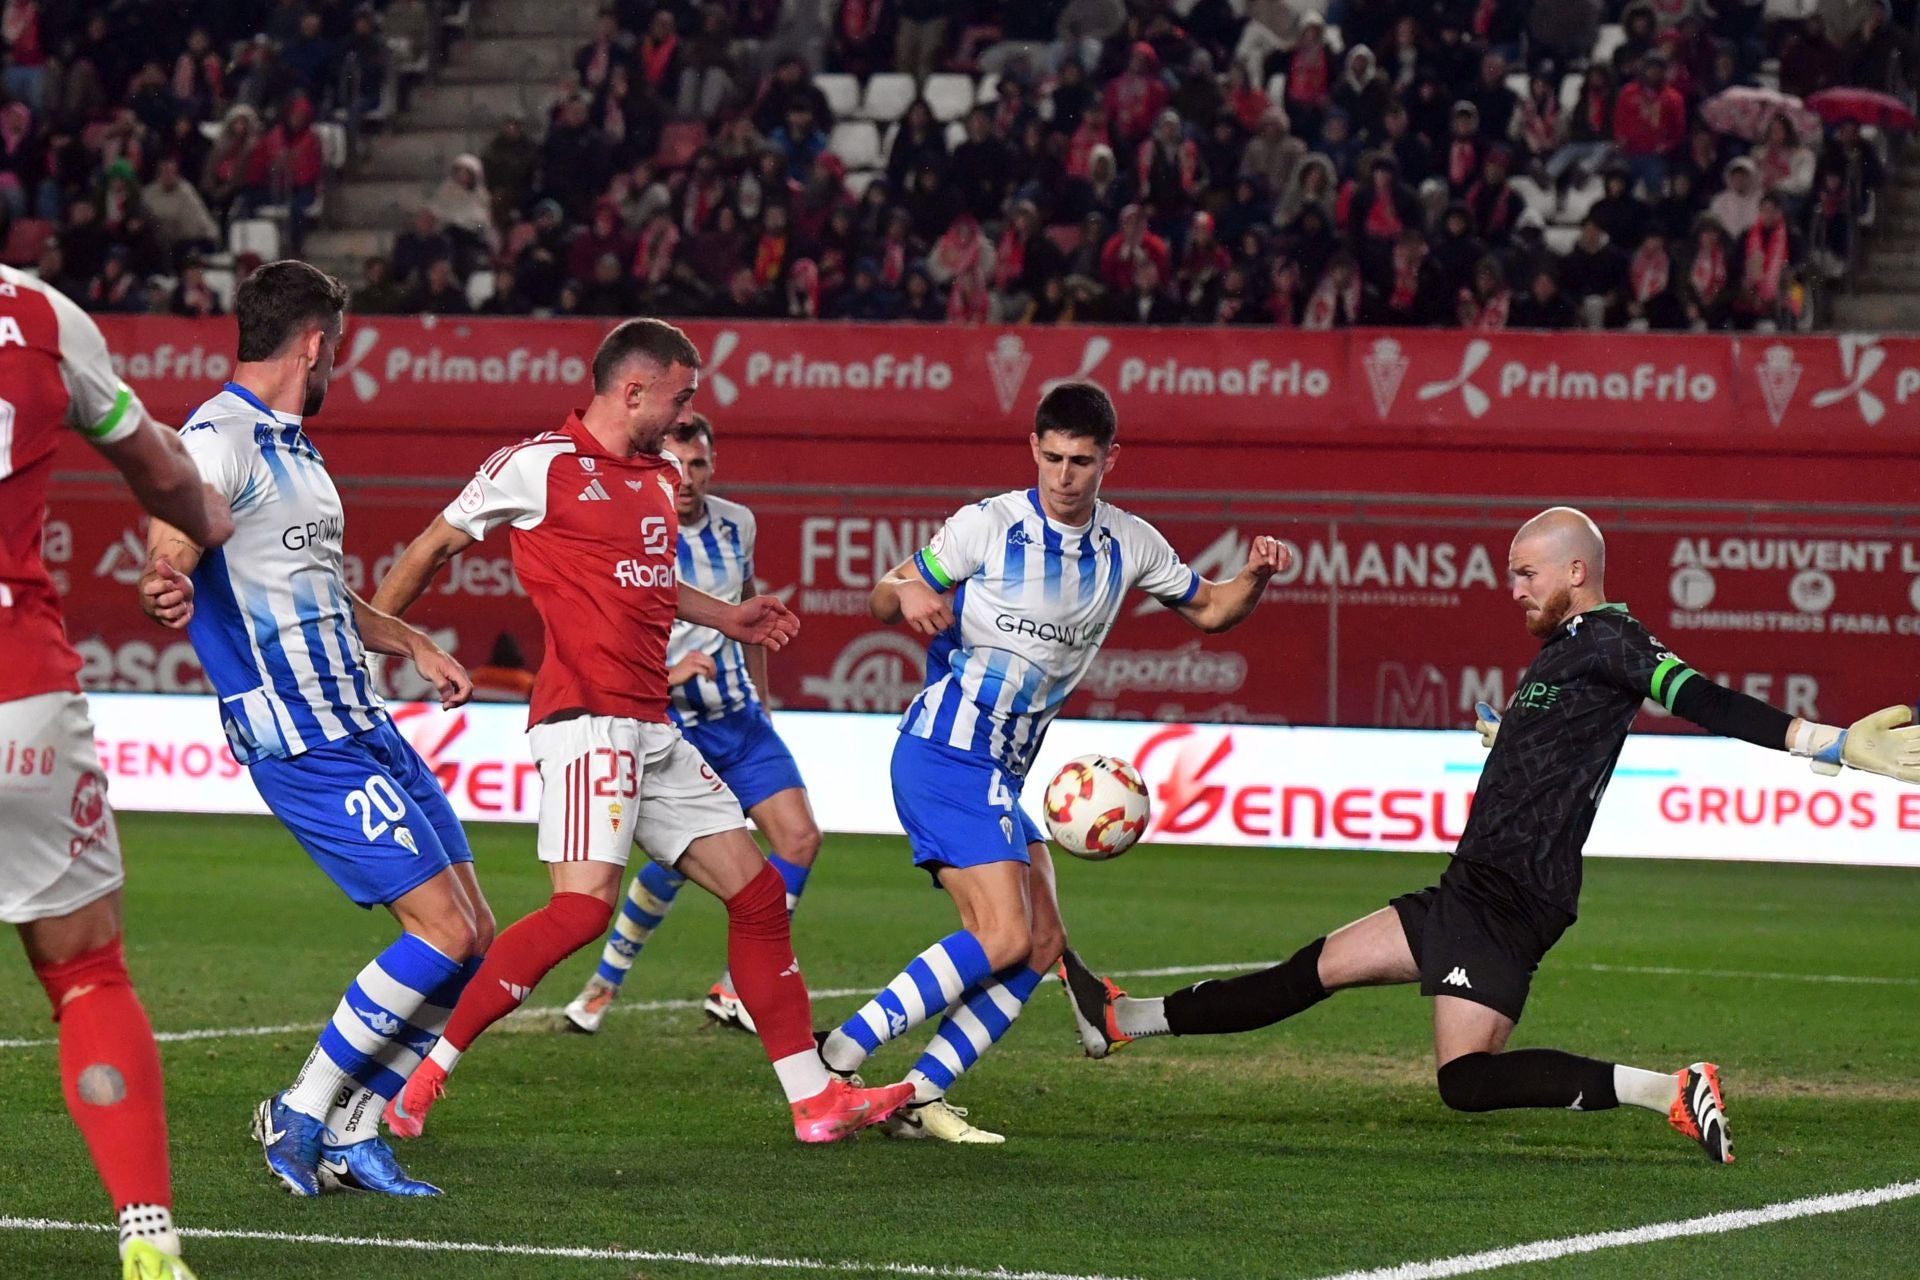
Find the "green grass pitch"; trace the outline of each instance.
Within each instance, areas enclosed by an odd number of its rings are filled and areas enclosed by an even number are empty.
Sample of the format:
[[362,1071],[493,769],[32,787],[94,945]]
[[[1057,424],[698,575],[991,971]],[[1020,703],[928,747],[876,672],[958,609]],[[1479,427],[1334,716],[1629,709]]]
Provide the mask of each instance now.
[[[422,1141],[397,1145],[410,1168],[449,1192],[434,1202],[342,1195],[296,1202],[273,1188],[246,1133],[252,1104],[289,1080],[311,1045],[313,1031],[165,1044],[178,1216],[187,1227],[852,1261],[839,1275],[882,1275],[881,1263],[1189,1280],[1219,1277],[1312,1277],[1897,1183],[1920,1170],[1920,871],[1594,860],[1578,924],[1543,965],[1515,1045],[1544,1044],[1667,1070],[1706,1055],[1723,1064],[1737,1164],[1715,1168],[1649,1112],[1451,1114],[1433,1096],[1428,1005],[1407,989],[1349,992],[1284,1026],[1244,1037],[1146,1042],[1102,1063],[1081,1058],[1058,987],[1043,986],[1023,1020],[953,1095],[1010,1142],[1000,1149],[889,1142],[876,1135],[829,1148],[798,1147],[758,1044],[706,1026],[694,1009],[615,1013],[597,1038],[564,1035],[536,1018],[502,1025],[468,1055]],[[127,815],[129,960],[159,1030],[321,1023],[348,979],[394,932],[389,917],[349,906],[274,823],[257,819]],[[1145,847],[1105,866],[1060,861],[1063,905],[1077,947],[1108,970],[1267,961],[1439,874],[1439,857]],[[1920,1199],[1870,1209],[1512,1268],[1495,1274],[1546,1277],[1913,1276]],[[814,988],[872,990],[953,922],[897,840],[830,837],[796,925],[797,949]],[[280,1277],[692,1278],[806,1275],[779,1267],[462,1255],[293,1242],[190,1240],[201,1280]],[[59,1101],[53,1048],[0,1048],[0,1216],[105,1222],[108,1209]],[[724,913],[691,887],[628,983],[628,1003],[698,997],[722,963]],[[0,1276],[59,1278],[118,1275],[106,1235],[0,1230]],[[546,897],[529,828],[474,828],[482,880],[504,926]],[[0,991],[0,1039],[50,1036],[43,996],[19,961]],[[583,952],[549,978],[530,1003],[553,1007],[570,998],[595,961]],[[869,1080],[904,1072],[925,1036],[919,1032],[868,1067]],[[819,1025],[851,1012],[857,996],[818,1001]],[[1171,989],[1187,978],[1128,979],[1135,992]],[[1811,974],[1895,978],[1886,984],[1810,981]]]

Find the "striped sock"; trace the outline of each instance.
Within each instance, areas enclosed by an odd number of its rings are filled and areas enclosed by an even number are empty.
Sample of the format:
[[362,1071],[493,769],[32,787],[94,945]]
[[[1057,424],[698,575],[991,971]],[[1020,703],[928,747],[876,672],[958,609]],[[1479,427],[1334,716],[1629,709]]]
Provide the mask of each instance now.
[[942,1020],[926,1050],[906,1077],[915,1085],[917,1102],[943,1096],[956,1078],[974,1065],[985,1051],[1002,1037],[1018,1017],[1043,976],[1022,964],[980,985]]
[[[790,920],[795,912],[812,867],[791,862],[774,853],[767,853],[766,859],[779,875],[785,887],[786,910]],[[730,969],[724,968],[717,984],[728,992],[735,992]]]
[[353,1075],[357,1088],[342,1091],[327,1119],[329,1142],[336,1146],[348,1146],[377,1136],[378,1124],[387,1102],[397,1095],[407,1079],[440,1036],[462,991],[481,965],[483,957],[471,957],[455,975],[430,995],[405,1028],[377,1052],[367,1068]]
[[634,878],[604,949],[595,976],[615,988],[620,987],[654,930],[662,924],[686,878],[648,859]]
[[418,937],[404,933],[359,973],[344,995],[306,1063],[285,1096],[285,1102],[293,1111],[325,1122],[342,1090],[350,1090],[358,1073],[372,1071],[377,1053],[403,1032],[429,998],[461,970],[461,966]]
[[830,1068],[843,1072],[855,1070],[877,1048],[946,1009],[968,989],[992,976],[989,962],[978,940],[964,929],[948,936],[916,957],[901,974],[828,1037],[822,1052]]

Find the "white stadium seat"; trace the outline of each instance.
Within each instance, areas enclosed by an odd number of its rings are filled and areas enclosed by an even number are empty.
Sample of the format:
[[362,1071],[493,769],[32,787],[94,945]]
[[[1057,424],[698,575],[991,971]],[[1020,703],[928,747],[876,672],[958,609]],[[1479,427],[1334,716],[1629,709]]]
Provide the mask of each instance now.
[[928,76],[923,93],[935,118],[943,122],[955,121],[964,117],[974,105],[974,84],[969,76],[951,73],[941,73]]
[[813,84],[824,96],[836,120],[843,119],[855,114],[859,108],[861,93],[857,79],[851,75],[835,73],[818,73],[813,78]]
[[999,95],[998,91],[1000,82],[1002,78],[999,72],[989,72],[982,76],[977,86],[976,93],[976,103],[983,104],[997,102]]
[[1563,112],[1571,112],[1577,107],[1584,84],[1584,75],[1578,72],[1569,72],[1563,77],[1560,88],[1560,104]]
[[967,135],[966,126],[961,122],[956,120],[948,123],[946,127],[946,141],[950,152],[967,141]]
[[872,76],[867,83],[863,102],[858,114],[863,118],[884,123],[900,119],[918,95],[916,84],[911,76],[898,73],[880,73]]
[[847,191],[856,202],[862,199],[868,187],[876,181],[884,180],[885,176],[883,171],[874,169],[849,172],[843,180]]
[[1610,64],[1613,54],[1627,40],[1623,25],[1615,23],[1608,23],[1599,25],[1596,41],[1591,54],[1591,62]]
[[493,297],[496,291],[496,280],[493,271],[474,271],[466,283],[466,293],[469,305],[476,309]]
[[1272,105],[1284,106],[1287,77],[1285,72],[1277,72],[1269,78],[1266,88],[1267,97]]
[[280,257],[280,235],[278,226],[267,218],[237,219],[231,225],[229,235],[229,249],[236,255],[249,252],[257,253],[263,261],[274,261]]
[[841,159],[849,170],[877,168],[882,162],[879,133],[875,125],[868,121],[847,121],[835,125],[829,139],[829,150]]

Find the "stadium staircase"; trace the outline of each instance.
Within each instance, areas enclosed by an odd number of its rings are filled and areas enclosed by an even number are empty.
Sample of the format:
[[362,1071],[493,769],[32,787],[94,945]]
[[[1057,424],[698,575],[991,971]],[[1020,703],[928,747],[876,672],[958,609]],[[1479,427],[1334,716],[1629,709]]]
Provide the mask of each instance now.
[[382,132],[369,137],[356,163],[328,196],[326,225],[307,236],[306,258],[355,285],[362,279],[361,262],[369,255],[387,253],[415,207],[429,196],[454,157],[464,152],[481,153],[504,114],[519,112],[535,139],[543,134],[543,117],[577,48],[588,40],[600,0],[473,0],[467,38],[458,42],[433,80],[418,86]]
[[1831,326],[1838,329],[1875,332],[1920,331],[1920,166],[1910,148],[1905,160],[1891,171],[1883,196],[1883,208],[1877,213],[1873,232],[1853,268],[1845,289],[1832,298]]

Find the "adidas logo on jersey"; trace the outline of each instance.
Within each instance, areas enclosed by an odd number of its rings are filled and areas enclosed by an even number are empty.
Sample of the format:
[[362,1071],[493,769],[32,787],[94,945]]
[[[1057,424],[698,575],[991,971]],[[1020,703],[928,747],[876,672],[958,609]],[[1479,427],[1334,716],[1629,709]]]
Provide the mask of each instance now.
[[591,480],[578,496],[578,501],[610,501],[610,496],[597,478]]
[[1471,989],[1471,984],[1463,967],[1454,967],[1443,980],[1443,985],[1449,985],[1463,988]]

